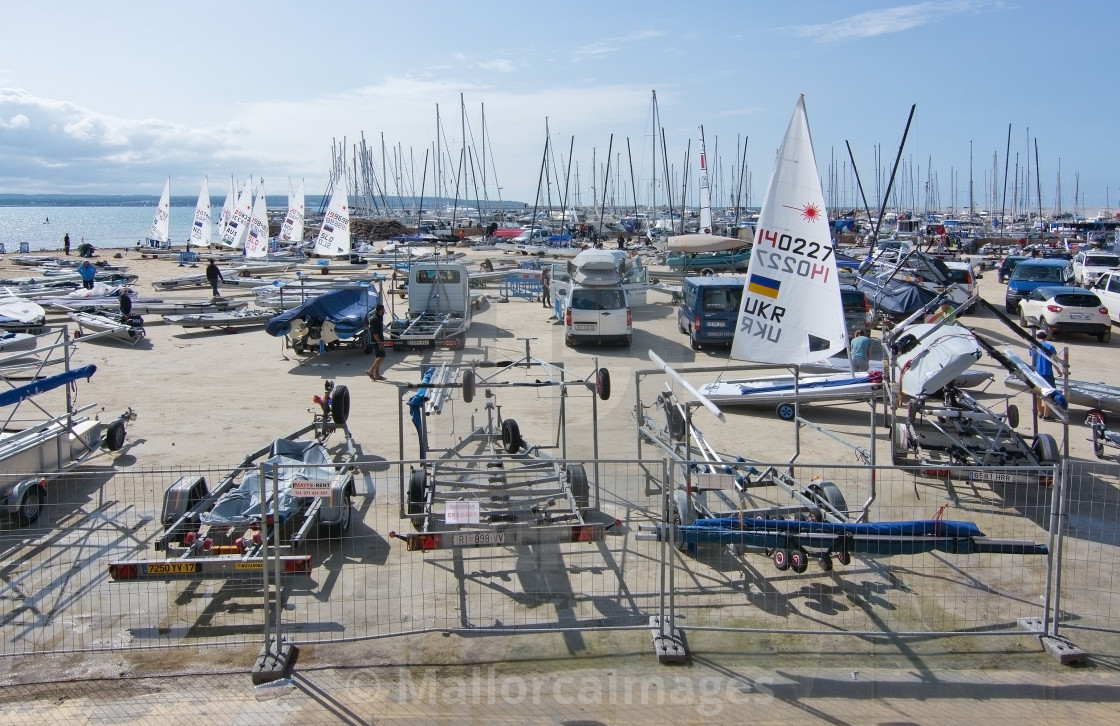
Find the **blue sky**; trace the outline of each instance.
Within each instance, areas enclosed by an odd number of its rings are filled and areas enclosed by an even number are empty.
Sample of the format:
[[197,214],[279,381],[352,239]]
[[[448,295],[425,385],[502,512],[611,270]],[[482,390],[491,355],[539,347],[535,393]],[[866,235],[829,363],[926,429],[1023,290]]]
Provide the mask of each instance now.
[[[0,48],[0,192],[158,193],[170,175],[174,194],[194,195],[204,174],[218,196],[230,175],[263,177],[270,194],[286,193],[289,179],[305,178],[309,194],[325,189],[333,140],[355,143],[363,132],[380,165],[381,140],[402,152],[405,182],[419,193],[425,151],[436,141],[436,104],[455,165],[461,148],[460,93],[463,97],[476,165],[481,154],[482,106],[489,136],[486,192],[478,175],[462,195],[521,200],[536,198],[547,121],[560,175],[574,137],[571,187],[579,170],[579,201],[590,204],[593,153],[601,202],[603,167],[613,132],[612,166],[624,168],[609,190],[623,206],[631,204],[630,159],[643,204],[648,199],[652,172],[651,91],[656,91],[674,187],[680,185],[687,147],[696,166],[698,128],[703,124],[717,199],[729,197],[737,183],[743,140],[748,137],[747,166],[754,205],[760,201],[774,154],[799,94],[805,94],[819,167],[829,201],[843,207],[856,201],[845,142],[850,143],[872,207],[883,190],[874,170],[892,163],[912,103],[918,106],[903,155],[907,175],[897,184],[915,206],[967,207],[971,144],[974,204],[981,208],[1002,195],[1004,154],[1011,125],[1009,198],[1018,156],[1020,186],[1030,165],[1031,208],[1037,208],[1033,149],[1037,139],[1043,210],[1053,211],[1061,167],[1062,209],[1083,208],[1120,208],[1120,173],[1114,51],[1120,5],[1094,0],[1065,4],[1027,0],[952,0],[921,2],[582,2],[315,2],[88,2],[16,3],[4,2],[5,39]],[[564,191],[562,179],[553,181],[553,201]]]

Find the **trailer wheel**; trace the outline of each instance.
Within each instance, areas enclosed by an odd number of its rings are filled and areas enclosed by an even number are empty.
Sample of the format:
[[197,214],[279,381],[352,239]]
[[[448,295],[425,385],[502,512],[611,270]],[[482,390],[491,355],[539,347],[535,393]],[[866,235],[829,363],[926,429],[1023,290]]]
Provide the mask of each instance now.
[[779,548],[773,552],[772,558],[775,566],[778,571],[786,571],[790,566],[791,551]]
[[851,553],[846,548],[834,553],[836,561],[845,566],[850,565],[852,560]]
[[796,416],[796,409],[794,404],[786,402],[778,405],[775,410],[776,415],[783,421],[793,421]]
[[694,524],[696,517],[695,511],[691,505],[687,492],[678,489],[673,492],[673,504],[675,512],[675,523],[682,526],[690,526]]
[[567,474],[567,479],[578,509],[587,509],[590,505],[590,488],[585,469],[582,465],[574,464],[569,467]]
[[332,419],[336,424],[343,425],[347,422],[350,410],[350,396],[347,386],[343,385],[337,385],[331,394],[331,402],[330,406]]
[[1105,459],[1105,448],[1101,434],[1097,427],[1091,427],[1092,437],[1092,444],[1094,455],[1099,459]]
[[706,277],[712,277],[715,273],[712,268],[703,268],[701,271],[701,276]]
[[609,371],[605,368],[601,368],[597,371],[595,384],[596,388],[596,392],[601,400],[609,400],[611,393],[611,381]]
[[[840,513],[847,513],[847,507],[845,498],[837,486],[831,481],[821,481],[812,483],[808,486],[806,494],[809,499],[821,503],[826,503],[835,510]],[[824,517],[814,521],[824,521]]]
[[1033,448],[1040,462],[1048,464],[1057,462],[1060,458],[1059,448],[1053,436],[1049,434],[1039,434],[1034,443]]
[[425,472],[421,470],[415,470],[410,473],[408,492],[407,512],[410,516],[411,524],[415,530],[420,531],[423,525],[422,518],[414,515],[423,515],[425,508]]
[[118,419],[111,422],[108,426],[106,432],[104,446],[110,451],[115,452],[120,450],[124,444],[126,434],[125,425],[122,420]]
[[464,403],[472,403],[475,392],[475,376],[473,370],[464,370],[462,376],[462,395]]
[[1095,408],[1089,410],[1087,414],[1086,423],[1091,426],[1098,424],[1102,427],[1107,427],[1107,417],[1104,411],[1100,409]]
[[833,571],[833,559],[830,553],[826,552],[818,556],[818,561],[823,571],[828,572]]
[[798,548],[789,551],[789,561],[790,569],[799,574],[805,572],[808,566],[809,560],[807,553],[803,550]]
[[515,454],[522,446],[522,441],[519,428],[515,420],[511,419],[504,419],[501,425],[501,432],[502,442],[506,452],[510,454]]
[[1012,429],[1017,428],[1020,422],[1020,416],[1018,408],[1015,404],[1009,404],[1006,411],[1006,419],[1008,424]]
[[18,523],[22,526],[26,526],[32,524],[39,518],[43,508],[43,502],[45,493],[43,487],[36,483],[25,490],[20,499],[17,514]]

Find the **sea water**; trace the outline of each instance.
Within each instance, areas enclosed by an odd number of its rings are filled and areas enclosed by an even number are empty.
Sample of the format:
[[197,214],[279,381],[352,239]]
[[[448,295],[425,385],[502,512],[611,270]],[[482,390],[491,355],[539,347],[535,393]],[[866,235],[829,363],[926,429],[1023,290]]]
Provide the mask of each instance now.
[[[156,205],[154,201],[151,206],[0,206],[0,242],[9,254],[19,252],[21,243],[26,242],[30,251],[62,251],[64,234],[69,234],[72,252],[84,241],[92,244],[97,248],[116,248],[133,247],[139,242],[145,244],[154,218]],[[169,231],[172,245],[185,246],[193,221],[194,207],[171,207]]]

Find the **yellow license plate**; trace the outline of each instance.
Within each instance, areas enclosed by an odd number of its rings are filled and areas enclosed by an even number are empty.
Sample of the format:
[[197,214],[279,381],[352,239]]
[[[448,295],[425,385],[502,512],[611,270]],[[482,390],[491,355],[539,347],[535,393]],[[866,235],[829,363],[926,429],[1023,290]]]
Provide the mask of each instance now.
[[198,567],[196,563],[153,563],[145,566],[146,574],[150,575],[167,574],[189,574],[198,572]]
[[263,569],[263,563],[258,561],[259,562],[239,562],[235,563],[235,570],[259,570]]

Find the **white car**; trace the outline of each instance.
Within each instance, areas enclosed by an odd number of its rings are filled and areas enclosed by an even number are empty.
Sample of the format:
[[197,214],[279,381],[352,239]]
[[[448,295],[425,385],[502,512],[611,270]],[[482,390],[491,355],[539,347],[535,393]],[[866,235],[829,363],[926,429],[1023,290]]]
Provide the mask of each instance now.
[[1102,301],[1109,312],[1110,319],[1120,325],[1120,270],[1115,269],[1106,272],[1099,277],[1091,289]]
[[[944,260],[943,262],[950,272],[951,281],[955,288],[950,294],[950,301],[959,308],[972,298],[977,293],[979,276],[970,260]],[[962,314],[972,313],[975,302],[966,308],[958,310]]]
[[1077,253],[1073,258],[1074,275],[1078,283],[1086,287],[1093,287],[1100,275],[1111,269],[1120,267],[1120,255],[1105,251],[1091,250],[1086,250]]
[[1099,342],[1107,344],[1111,336],[1111,321],[1108,310],[1094,291],[1085,288],[1061,286],[1044,286],[1035,289],[1019,303],[1019,315],[1020,325],[1045,331],[1051,339],[1058,334],[1080,333],[1095,336]]

